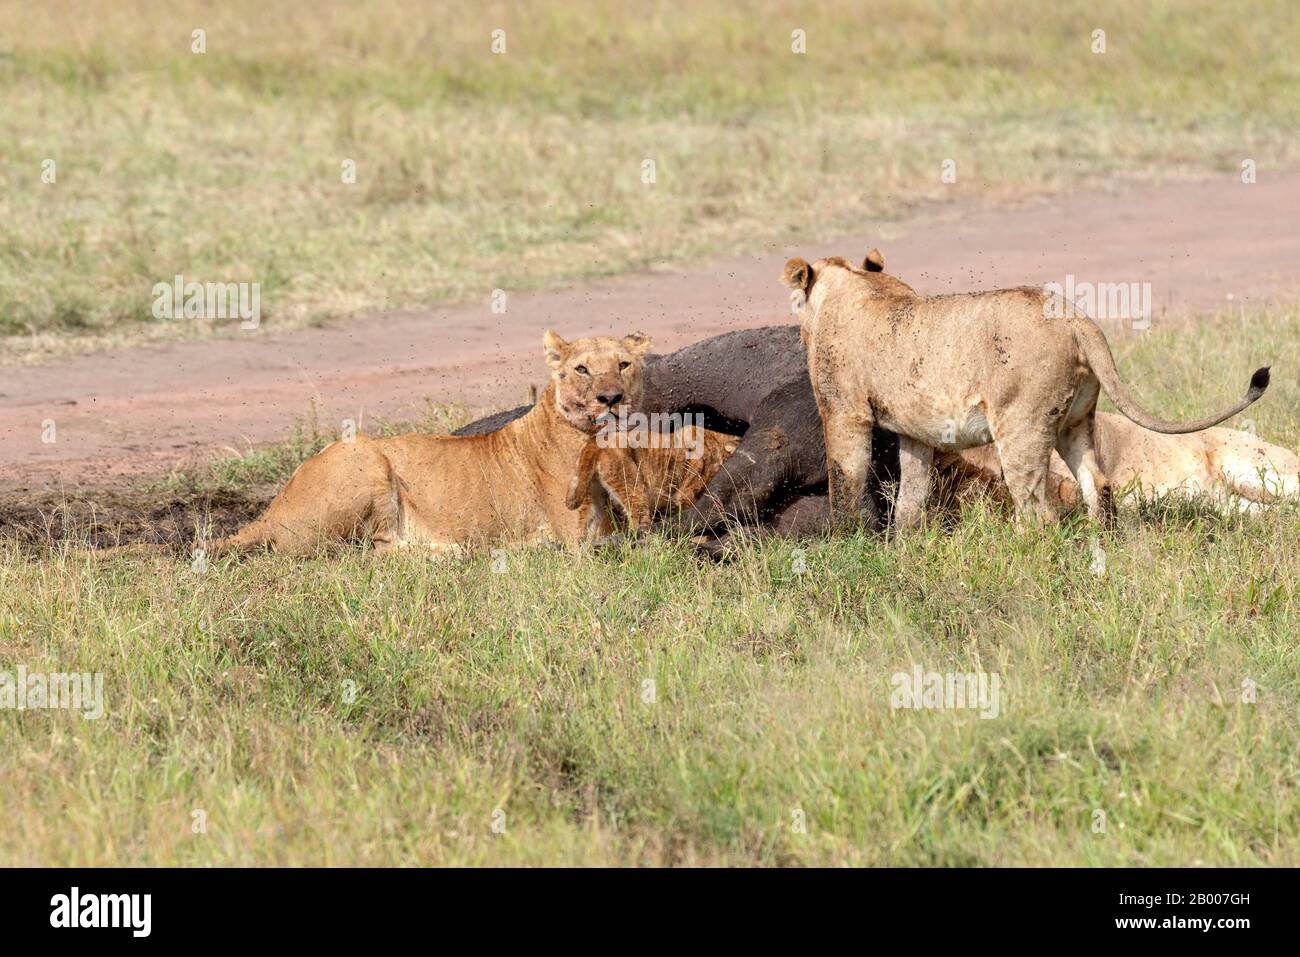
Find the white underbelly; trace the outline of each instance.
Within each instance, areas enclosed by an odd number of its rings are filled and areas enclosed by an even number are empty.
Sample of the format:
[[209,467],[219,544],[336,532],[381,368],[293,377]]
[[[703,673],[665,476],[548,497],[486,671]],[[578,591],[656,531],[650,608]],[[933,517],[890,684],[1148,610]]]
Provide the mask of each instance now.
[[977,405],[962,412],[947,409],[948,415],[941,412],[905,421],[883,416],[879,421],[882,428],[911,437],[915,440],[941,451],[958,451],[983,445],[993,441],[983,407]]

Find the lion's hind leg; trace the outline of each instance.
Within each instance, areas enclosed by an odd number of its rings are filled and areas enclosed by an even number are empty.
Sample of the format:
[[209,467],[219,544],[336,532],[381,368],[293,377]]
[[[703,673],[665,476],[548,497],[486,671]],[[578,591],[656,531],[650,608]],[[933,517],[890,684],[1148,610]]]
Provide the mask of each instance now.
[[250,551],[263,546],[284,553],[300,555],[314,552],[323,544],[368,538],[378,547],[387,547],[403,537],[400,487],[391,463],[373,440],[361,435],[354,440],[335,442],[301,464],[263,514],[235,534],[210,544],[209,554]]
[[1288,449],[1268,444],[1248,433],[1214,429],[1209,432],[1217,441],[1209,457],[1209,467],[1226,488],[1228,494],[1258,505],[1270,505],[1283,500],[1300,500],[1300,457]]
[[904,436],[899,435],[900,476],[893,514],[896,530],[920,526],[925,520],[927,503],[932,483],[933,447]]
[[1030,520],[1051,524],[1059,520],[1059,514],[1050,500],[1050,458],[1057,439],[1053,426],[1031,419],[1027,421],[1013,414],[1005,414],[996,421],[990,421],[990,429],[1006,487],[1015,505],[1018,523]]
[[1094,439],[1094,417],[1090,415],[1084,419],[1067,426],[1059,435],[1056,450],[1077,481],[1080,495],[1087,507],[1089,516],[1105,527],[1113,527],[1115,520],[1115,506],[1111,485],[1099,462]]

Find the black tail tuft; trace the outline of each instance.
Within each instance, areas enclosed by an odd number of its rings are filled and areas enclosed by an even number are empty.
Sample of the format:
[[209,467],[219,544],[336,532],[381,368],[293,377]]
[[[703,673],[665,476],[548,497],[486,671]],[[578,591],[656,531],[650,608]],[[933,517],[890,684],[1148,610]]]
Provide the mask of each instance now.
[[1250,382],[1250,394],[1257,397],[1263,393],[1268,387],[1270,383],[1270,367],[1263,367],[1255,371]]

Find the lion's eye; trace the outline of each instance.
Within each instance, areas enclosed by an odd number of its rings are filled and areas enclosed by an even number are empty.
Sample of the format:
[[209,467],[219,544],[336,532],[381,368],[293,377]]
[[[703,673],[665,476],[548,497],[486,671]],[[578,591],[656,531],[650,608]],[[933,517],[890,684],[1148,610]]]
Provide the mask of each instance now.
[[623,361],[619,363],[619,370],[624,371],[630,367],[630,362]]
[[588,369],[583,365],[576,366],[574,371],[580,374],[585,375],[589,375]]

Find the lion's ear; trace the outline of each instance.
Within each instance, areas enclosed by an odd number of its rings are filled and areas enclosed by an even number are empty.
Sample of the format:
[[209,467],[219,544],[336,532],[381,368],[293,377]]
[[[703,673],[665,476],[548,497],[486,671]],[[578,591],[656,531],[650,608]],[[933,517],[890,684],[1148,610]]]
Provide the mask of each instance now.
[[872,248],[867,254],[864,260],[862,268],[866,271],[871,272],[882,272],[884,269],[884,256],[878,248]]
[[636,356],[644,355],[649,349],[652,343],[651,336],[640,332],[636,332],[626,336],[622,340],[623,347]]
[[806,261],[797,257],[789,260],[786,264],[780,278],[781,283],[789,288],[802,290],[806,292],[811,285],[813,273],[812,269]]
[[543,340],[545,360],[552,369],[560,368],[569,354],[571,348],[570,343],[563,339],[553,330],[547,330],[544,334]]

